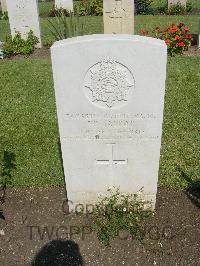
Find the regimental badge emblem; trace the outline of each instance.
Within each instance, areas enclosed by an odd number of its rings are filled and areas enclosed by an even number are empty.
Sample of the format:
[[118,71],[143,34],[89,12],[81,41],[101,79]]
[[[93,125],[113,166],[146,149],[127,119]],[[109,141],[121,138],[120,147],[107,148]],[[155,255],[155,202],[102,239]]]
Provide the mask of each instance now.
[[127,103],[131,99],[133,91],[135,84],[134,78],[131,72],[127,67],[120,63],[115,60],[108,58],[99,62],[91,67],[86,74],[84,83],[84,87],[85,93],[88,99],[94,104],[99,107],[113,108],[122,106]]

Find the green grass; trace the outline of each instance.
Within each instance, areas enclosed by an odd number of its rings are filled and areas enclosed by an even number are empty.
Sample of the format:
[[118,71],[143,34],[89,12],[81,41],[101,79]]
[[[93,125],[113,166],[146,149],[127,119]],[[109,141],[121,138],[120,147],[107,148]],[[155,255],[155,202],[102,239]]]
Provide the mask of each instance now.
[[[168,25],[173,22],[174,23],[184,22],[187,26],[191,27],[191,32],[193,33],[197,33],[198,31],[199,16],[195,15],[191,16],[154,16],[150,15],[148,16],[136,16],[135,19],[135,33],[138,34],[141,28],[146,28],[144,29],[150,30],[158,26],[164,26]],[[85,34],[88,34],[103,33],[103,18],[101,17],[89,17],[83,18],[82,16],[81,20],[85,20]],[[49,30],[49,23],[47,19],[45,18],[41,18],[41,26],[43,43],[46,44],[53,42],[53,38]],[[9,34],[9,26],[8,21],[0,21],[0,40],[5,40],[6,35]],[[55,18],[51,18],[52,22]]]
[[61,165],[59,157],[57,124],[56,117],[50,62],[46,60],[24,60],[20,61],[14,61],[0,62],[1,84],[0,82],[1,98],[1,112],[0,148],[2,155],[4,150],[12,152],[16,155],[16,162],[17,166],[13,180],[13,185],[28,186],[57,185],[63,183],[63,178]]
[[[12,181],[14,186],[37,186],[58,185],[64,183],[58,145],[59,133],[58,135],[56,112],[51,67],[50,60],[18,60],[16,61],[0,61],[0,69],[1,77],[0,88],[1,94],[0,107],[1,105],[0,116],[1,125],[0,132],[0,151],[2,156],[4,150],[12,152],[16,155],[16,162],[17,166],[13,173],[13,177]],[[200,114],[199,107],[199,93],[198,88],[200,81],[199,69],[197,67],[200,63],[200,57],[178,57],[174,58],[170,58],[168,64],[168,73],[165,103],[164,128],[161,154],[160,171],[160,185],[167,187],[183,187],[187,185],[185,181],[181,179],[177,166],[179,166],[188,176],[194,180],[199,178],[199,134],[198,130]]]
[[40,2],[39,5],[39,15],[45,17],[47,17],[50,12],[50,11],[52,8],[54,4],[54,2]]
[[199,88],[200,78],[200,74],[198,66],[200,65],[200,57],[176,57],[169,60],[168,66],[167,85],[165,101],[165,109],[162,148],[161,152],[160,173],[160,184],[169,187],[183,187],[188,184],[181,178],[180,172],[177,170],[177,166],[181,168],[185,174],[194,180],[200,180],[200,168],[199,161],[200,153],[198,148],[200,139],[199,136],[200,112],[199,106],[200,94]]

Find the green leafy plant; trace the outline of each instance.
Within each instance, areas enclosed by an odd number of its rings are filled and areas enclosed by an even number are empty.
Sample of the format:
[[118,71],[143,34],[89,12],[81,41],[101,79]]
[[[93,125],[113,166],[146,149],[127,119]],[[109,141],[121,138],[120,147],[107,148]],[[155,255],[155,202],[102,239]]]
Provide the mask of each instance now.
[[0,19],[3,20],[8,20],[8,12],[6,11],[1,13],[0,11]]
[[189,13],[193,10],[193,7],[191,2],[187,2],[186,5],[186,12]]
[[50,11],[48,16],[51,17],[57,17],[62,15],[66,15],[64,16],[68,17],[70,16],[70,11],[67,10],[62,8],[57,8],[54,6]]
[[160,27],[156,27],[153,31],[149,33],[149,32],[143,29],[140,30],[140,34],[146,36],[151,36],[160,39],[164,40],[167,45],[169,55],[173,56],[176,54],[181,54],[191,46],[191,43],[193,39],[192,35],[190,33],[190,28],[186,27],[184,23],[179,23],[178,25],[172,24],[162,29]]
[[75,14],[77,14],[79,16],[99,16],[103,15],[103,0],[83,0],[78,4],[80,5],[75,5]]
[[166,4],[162,6],[159,6],[155,9],[153,13],[155,14],[153,15],[159,15],[160,14],[161,15],[168,14],[168,5]]
[[96,231],[98,238],[103,245],[108,246],[110,245],[112,240],[116,237],[119,236],[120,232],[125,231],[136,238],[136,239],[141,241],[144,236],[142,226],[145,220],[152,215],[152,211],[150,202],[146,202],[139,197],[139,194],[129,195],[121,194],[118,189],[113,192],[109,190],[110,194],[99,202],[95,207],[91,215],[92,227],[93,230]]
[[137,0],[135,1],[135,5],[136,13],[139,14],[151,14],[152,12],[151,3],[152,5],[153,0]]
[[22,55],[26,55],[26,56],[30,54],[34,51],[35,47],[39,42],[38,38],[35,35],[34,37],[33,31],[30,31],[28,34],[27,38],[25,39],[22,38],[20,33],[18,33],[12,38],[11,36],[7,36],[5,41],[2,47],[3,53],[8,56],[14,55],[18,55],[18,54]]
[[70,15],[68,19],[63,12],[64,11],[59,11],[59,16],[58,14],[55,18],[55,21],[48,20],[49,22],[49,28],[50,32],[57,41],[60,40],[72,37],[83,35],[84,31],[84,22],[80,23],[80,19],[79,16],[75,16],[74,14],[70,12]]

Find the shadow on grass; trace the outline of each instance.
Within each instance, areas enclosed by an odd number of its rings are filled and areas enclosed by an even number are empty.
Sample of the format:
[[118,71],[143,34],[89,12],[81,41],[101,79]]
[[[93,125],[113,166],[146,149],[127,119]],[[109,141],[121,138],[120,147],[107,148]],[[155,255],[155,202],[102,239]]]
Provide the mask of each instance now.
[[60,140],[58,137],[58,143],[57,141],[59,156],[62,169],[63,179],[64,177],[64,168],[63,163],[62,152]]
[[178,164],[177,166],[177,169],[180,173],[182,178],[188,183],[188,188],[186,189],[186,193],[188,197],[192,202],[194,204],[199,208],[200,208],[200,180],[196,181],[192,180],[181,168]]
[[[16,169],[16,157],[14,153],[13,152],[5,151],[5,149],[3,153],[2,166],[2,170],[0,176],[0,201],[1,205],[5,202],[6,192],[7,186],[12,184],[12,170]],[[5,219],[4,215],[2,210],[0,210],[0,219]]]
[[[65,189],[66,199],[68,199],[67,195],[66,184],[65,176],[64,171],[64,167],[63,163],[62,152],[60,138],[58,138],[58,143],[57,141],[59,156],[62,169],[62,173],[64,181],[64,185]],[[69,214],[69,204],[68,207],[68,211],[65,213]]]
[[48,266],[52,265],[52,266],[56,265],[63,266],[83,266],[84,264],[82,257],[80,253],[78,245],[73,241],[71,240],[54,240],[44,245],[41,249],[36,255],[32,262],[31,261],[31,266]]

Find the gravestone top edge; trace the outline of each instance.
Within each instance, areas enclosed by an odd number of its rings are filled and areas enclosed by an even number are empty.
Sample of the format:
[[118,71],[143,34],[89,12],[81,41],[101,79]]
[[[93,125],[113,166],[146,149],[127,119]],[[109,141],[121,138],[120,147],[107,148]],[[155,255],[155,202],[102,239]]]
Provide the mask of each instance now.
[[72,45],[76,43],[88,42],[93,41],[106,41],[106,40],[110,41],[114,40],[121,41],[127,41],[140,42],[148,44],[161,46],[167,50],[167,46],[164,41],[159,39],[137,35],[121,34],[92,34],[94,35],[89,35],[74,37],[70,38],[55,42],[51,47],[51,51],[52,50],[55,48],[57,48],[68,45]]

